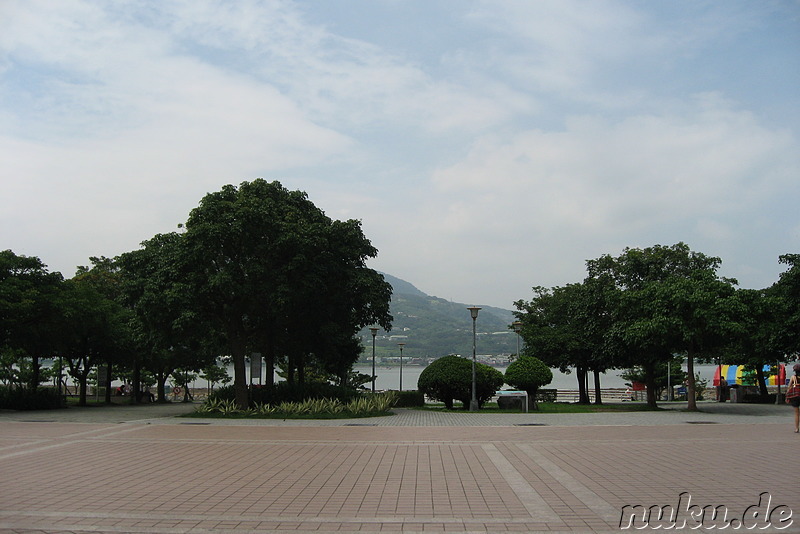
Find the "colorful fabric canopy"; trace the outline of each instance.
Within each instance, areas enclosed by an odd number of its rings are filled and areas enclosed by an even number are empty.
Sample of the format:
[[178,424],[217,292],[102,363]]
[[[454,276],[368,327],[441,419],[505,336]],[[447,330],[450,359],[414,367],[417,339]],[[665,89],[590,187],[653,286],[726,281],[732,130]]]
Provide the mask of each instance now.
[[[753,386],[757,385],[757,376],[755,370],[745,370],[744,366],[726,365],[719,365],[716,370],[713,381],[714,386],[720,386],[720,376],[726,380],[728,386],[735,385],[748,385]],[[777,375],[771,374],[772,370],[772,366],[768,365],[764,365],[763,369],[765,376],[766,384],[774,386],[779,384],[786,385],[785,365],[780,364]]]

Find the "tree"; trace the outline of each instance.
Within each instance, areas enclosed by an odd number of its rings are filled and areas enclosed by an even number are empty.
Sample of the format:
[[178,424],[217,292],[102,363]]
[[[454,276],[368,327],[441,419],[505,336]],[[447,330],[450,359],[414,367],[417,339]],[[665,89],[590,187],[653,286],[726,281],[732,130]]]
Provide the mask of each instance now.
[[63,276],[57,272],[49,272],[46,267],[39,258],[17,255],[10,250],[0,251],[0,350],[5,354],[5,358],[15,357],[17,364],[26,358],[30,359],[30,372],[27,387],[35,390],[41,382],[40,357],[49,356],[53,349],[51,332],[55,320],[58,318],[57,299],[63,283]]
[[[460,401],[464,410],[469,409],[472,393],[472,361],[455,355],[450,355],[435,360],[422,371],[418,380],[418,390],[429,397],[443,402],[448,409],[452,409],[454,400]],[[503,375],[500,371],[482,363],[476,363],[476,396],[480,408],[488,400],[492,398],[496,392],[504,383]]]
[[225,385],[231,381],[231,378],[228,374],[227,370],[224,366],[220,366],[215,362],[206,366],[201,372],[200,377],[206,380],[209,385],[209,389],[213,391],[214,386],[218,383]]
[[[132,333],[130,328],[132,317],[131,310],[123,306],[121,273],[118,264],[113,259],[102,257],[90,257],[91,267],[79,266],[72,282],[90,287],[96,294],[106,315],[104,324],[94,326],[101,326],[109,329],[110,341],[109,345],[99,358],[97,363],[106,363],[108,370],[106,383],[101,385],[105,387],[105,402],[111,404],[111,383],[117,366],[124,366],[134,357]],[[83,328],[85,324],[78,327]]]
[[[599,374],[612,366],[612,361],[603,348],[603,338],[609,318],[606,308],[606,292],[601,281],[590,280],[582,284],[575,284],[549,289],[534,286],[535,297],[529,302],[519,301],[514,304],[520,311],[515,313],[522,324],[521,335],[525,342],[523,354],[541,359],[547,366],[559,368],[563,372],[570,372],[570,367],[575,367],[578,381],[579,403],[589,404],[589,397],[586,388],[587,371],[595,371],[595,388],[599,390]],[[601,402],[597,394],[597,403]]]
[[778,281],[773,287],[775,296],[779,299],[778,319],[781,325],[778,335],[778,341],[786,355],[797,355],[800,351],[800,254],[786,254],[779,256],[779,263],[790,266],[785,272],[781,273]]
[[764,365],[774,366],[784,358],[784,348],[781,342],[781,328],[780,315],[784,304],[774,287],[762,290],[738,289],[736,295],[742,307],[741,321],[742,327],[738,335],[732,339],[727,358],[721,358],[720,363],[744,364],[747,370],[754,371],[761,395],[765,397],[768,395]]
[[505,375],[505,383],[513,387],[524,390],[527,394],[533,405],[534,410],[538,409],[538,405],[536,400],[538,388],[548,384],[552,381],[553,375],[551,370],[542,361],[537,358],[526,356],[522,356],[510,364],[506,370]]
[[[218,331],[234,363],[234,385],[237,406],[245,409],[249,403],[245,371],[245,356],[250,349],[263,352],[267,366],[267,385],[271,384],[273,370],[280,351],[290,357],[289,367],[303,371],[305,357],[312,352],[322,359],[331,354],[329,347],[345,347],[358,328],[373,322],[390,329],[388,302],[390,288],[381,277],[364,266],[365,260],[378,253],[362,235],[358,221],[333,222],[300,191],[288,191],[278,183],[258,179],[238,186],[227,185],[220,191],[206,195],[191,212],[186,223],[184,258],[187,269],[186,281],[194,295],[197,313]],[[357,354],[339,350],[334,355],[355,361]],[[321,330],[327,332],[327,337],[307,334]],[[300,342],[307,337],[309,344]]]
[[735,294],[735,280],[718,277],[717,272],[721,259],[691,251],[685,243],[668,246],[657,245],[644,249],[626,249],[617,259],[606,255],[586,263],[590,278],[613,279],[617,298],[612,313],[612,325],[606,338],[616,352],[629,360],[630,365],[641,365],[645,372],[649,405],[656,406],[655,368],[658,363],[666,361],[676,352],[687,356],[689,411],[696,410],[694,362],[697,357],[711,358],[717,350],[742,328],[737,319],[743,311]]
[[[126,341],[126,321],[123,308],[116,302],[105,297],[93,284],[90,278],[77,276],[65,282],[59,301],[60,318],[57,329],[59,354],[65,358],[69,369],[69,374],[79,382],[79,405],[85,405],[87,400],[87,382],[89,374],[98,363],[113,361],[114,354],[121,350],[121,342]],[[108,387],[108,383],[102,385]]]
[[178,367],[198,371],[214,359],[218,342],[215,329],[196,312],[198,296],[187,283],[188,269],[184,246],[185,234],[173,233],[159,234],[144,242],[139,250],[126,253],[117,258],[122,276],[122,293],[135,318],[133,330],[138,355],[133,364],[134,398],[138,400],[140,388],[137,378],[142,368],[150,370],[157,380],[157,395],[159,402],[166,402],[165,385],[168,378]]

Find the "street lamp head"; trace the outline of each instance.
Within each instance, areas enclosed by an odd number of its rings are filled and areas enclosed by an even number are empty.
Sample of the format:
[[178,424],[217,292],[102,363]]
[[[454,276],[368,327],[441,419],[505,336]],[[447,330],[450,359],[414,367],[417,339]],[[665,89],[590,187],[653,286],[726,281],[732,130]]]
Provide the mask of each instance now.
[[398,345],[402,351],[403,347],[407,344],[400,342],[402,343],[398,343]]
[[466,308],[470,311],[472,319],[477,319],[479,310],[483,309],[482,308],[473,306]]
[[369,327],[369,331],[370,330],[373,337],[375,337],[379,329],[377,328],[379,327]]

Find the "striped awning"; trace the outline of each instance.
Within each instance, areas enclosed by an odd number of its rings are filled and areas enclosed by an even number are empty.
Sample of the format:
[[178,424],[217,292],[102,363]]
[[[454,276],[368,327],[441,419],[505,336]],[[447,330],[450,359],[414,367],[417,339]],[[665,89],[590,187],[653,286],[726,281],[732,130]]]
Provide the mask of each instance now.
[[[749,385],[753,386],[757,385],[757,376],[755,370],[745,370],[745,366],[727,365],[719,365],[716,369],[713,381],[714,386],[720,386],[720,376],[726,381],[726,385]],[[765,376],[767,385],[782,385],[786,384],[785,366],[780,364],[777,375],[771,374],[772,370],[772,366],[768,365],[764,365],[763,369]]]

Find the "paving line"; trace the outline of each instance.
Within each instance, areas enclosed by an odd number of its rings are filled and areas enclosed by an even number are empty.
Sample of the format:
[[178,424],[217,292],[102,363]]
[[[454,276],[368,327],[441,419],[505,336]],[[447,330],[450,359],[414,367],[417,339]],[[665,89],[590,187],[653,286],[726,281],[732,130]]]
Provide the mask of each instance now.
[[406,515],[388,516],[350,516],[346,515],[328,516],[279,514],[269,513],[264,514],[198,513],[172,513],[156,512],[138,513],[116,512],[62,512],[25,510],[0,510],[0,524],[14,518],[49,519],[61,521],[69,519],[111,519],[137,521],[141,520],[164,521],[203,521],[284,522],[300,522],[322,524],[330,523],[353,522],[368,524],[383,523],[391,524],[404,523],[485,524],[518,524],[545,523],[538,518],[516,518],[445,516],[410,516]]
[[[0,455],[1,460],[61,447],[90,440],[95,440],[91,435],[108,429],[97,429],[89,431],[69,435],[69,439],[64,439],[64,437],[54,438],[39,443],[43,445],[27,449],[22,451],[8,452]],[[108,431],[103,437],[130,432],[140,429],[142,427],[130,427],[112,431]],[[81,436],[85,436],[80,439],[74,439]]]
[[556,480],[602,519],[611,523],[614,523],[619,520],[621,511],[610,504],[596,493],[579,481],[556,464],[548,459],[531,445],[527,444],[516,444],[516,446]]
[[494,444],[485,444],[481,447],[508,484],[513,490],[532,517],[539,521],[546,522],[553,522],[562,523],[561,519],[555,511],[548,505],[540,494],[530,485],[513,465],[497,448]]

